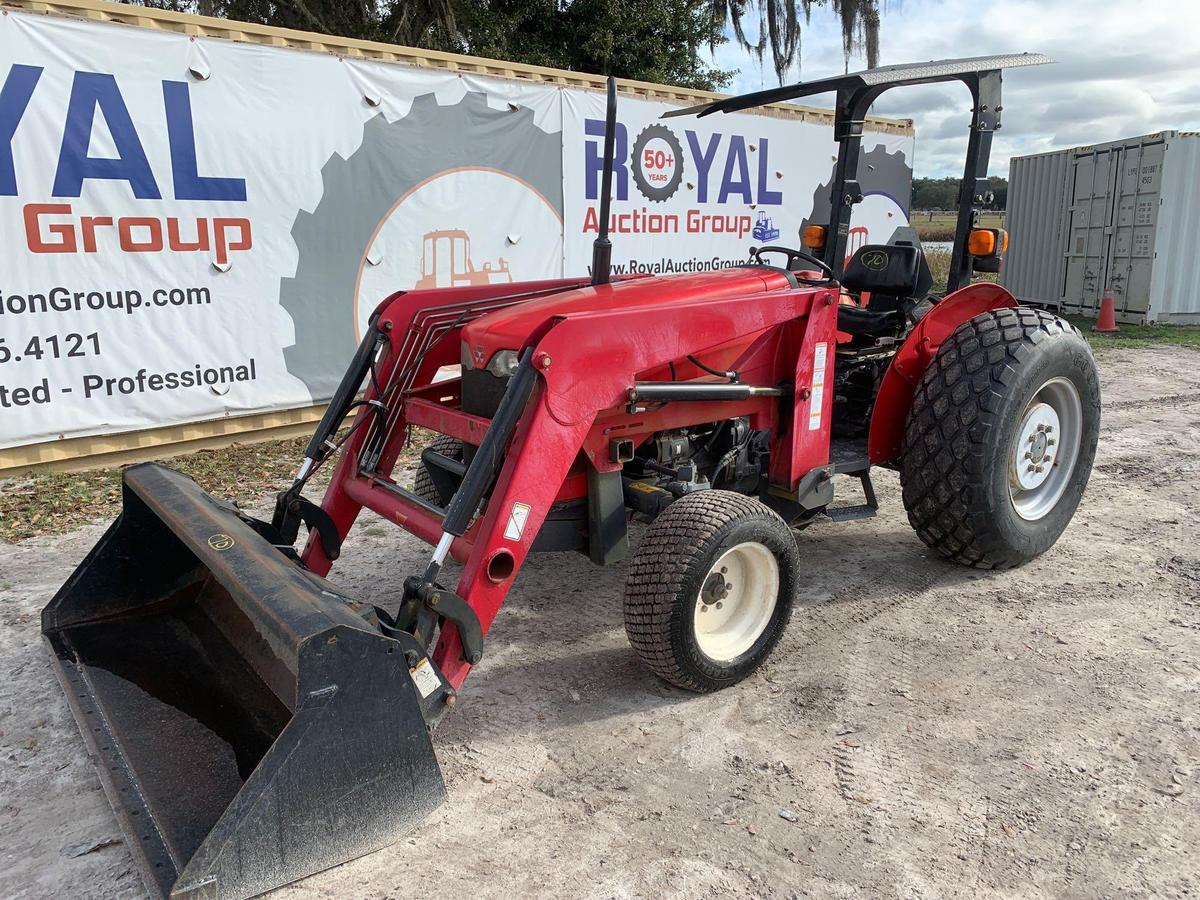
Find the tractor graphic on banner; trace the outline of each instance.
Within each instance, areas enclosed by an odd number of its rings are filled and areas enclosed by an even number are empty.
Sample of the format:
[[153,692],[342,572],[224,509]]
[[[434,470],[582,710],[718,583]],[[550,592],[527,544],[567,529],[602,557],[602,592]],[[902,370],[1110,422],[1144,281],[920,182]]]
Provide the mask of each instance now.
[[756,241],[764,241],[775,240],[780,236],[780,232],[778,228],[774,227],[772,219],[766,215],[766,211],[759,211],[756,222],[752,231],[752,235]]
[[513,282],[507,261],[501,257],[496,268],[489,262],[484,263],[482,269],[476,269],[470,256],[470,237],[465,230],[457,229],[431,231],[424,235],[420,278],[414,288],[418,290],[449,287],[483,285]]

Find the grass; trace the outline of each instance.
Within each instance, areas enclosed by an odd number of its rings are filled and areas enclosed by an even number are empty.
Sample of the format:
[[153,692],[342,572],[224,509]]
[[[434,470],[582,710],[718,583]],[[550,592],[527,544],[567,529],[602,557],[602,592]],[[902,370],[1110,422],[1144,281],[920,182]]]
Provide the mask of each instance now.
[[[46,472],[0,480],[0,541],[10,543],[29,538],[69,531],[95,520],[115,517],[121,506],[121,468],[108,468],[75,473]],[[307,439],[235,445],[222,450],[204,451],[170,460],[169,464],[195,480],[207,491],[219,497],[234,498],[245,504],[261,499],[289,484],[303,452]]]
[[[953,212],[929,211],[914,211],[910,219],[911,225],[917,232],[922,241],[953,241],[957,215]],[[1004,215],[1000,212],[986,212],[981,215],[979,225],[985,228],[1004,228]]]
[[[932,293],[940,294],[945,291],[950,268],[951,254],[949,250],[934,249],[927,250],[925,254],[933,279]],[[997,282],[998,276],[994,274],[977,274],[973,276],[972,281]]]
[[[114,518],[121,510],[121,466],[74,473],[47,472],[0,480],[0,542],[11,543],[30,538],[66,532],[95,521]],[[219,450],[208,450],[161,461],[195,480],[205,491],[219,498],[234,499],[245,508],[267,500],[290,485],[309,438],[235,445]],[[418,450],[432,440],[433,434],[414,427],[396,470],[413,461]],[[329,459],[314,478],[307,493],[314,499],[319,499],[325,479],[332,471],[337,459]]]
[[[1082,332],[1096,351],[1117,348],[1141,348],[1157,345],[1169,345],[1187,347],[1200,350],[1200,326],[1158,325],[1142,325],[1120,324],[1120,332],[1115,334],[1096,333],[1092,331],[1095,320],[1086,316],[1072,315],[1065,317]],[[943,250],[928,250],[926,256],[934,280],[933,293],[944,292],[949,270],[951,252]],[[989,274],[974,275],[973,281],[997,282],[997,276]]]
[[1200,350],[1200,326],[1164,325],[1151,324],[1145,325],[1119,324],[1120,331],[1114,334],[1096,333],[1092,329],[1096,321],[1089,317],[1070,315],[1065,317],[1082,332],[1096,351],[1124,348],[1142,348],[1158,345],[1170,345]]

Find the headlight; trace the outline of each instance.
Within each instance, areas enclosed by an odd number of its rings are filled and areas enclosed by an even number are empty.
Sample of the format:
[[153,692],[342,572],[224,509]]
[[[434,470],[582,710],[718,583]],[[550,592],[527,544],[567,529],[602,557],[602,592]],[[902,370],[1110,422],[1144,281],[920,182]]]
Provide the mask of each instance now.
[[502,350],[494,353],[485,370],[498,377],[510,377],[518,367],[519,361],[517,350]]

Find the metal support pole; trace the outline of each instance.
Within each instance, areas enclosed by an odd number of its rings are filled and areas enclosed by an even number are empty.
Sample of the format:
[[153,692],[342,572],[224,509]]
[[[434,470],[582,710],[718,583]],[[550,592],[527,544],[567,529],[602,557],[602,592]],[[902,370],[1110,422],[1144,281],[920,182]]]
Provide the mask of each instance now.
[[974,104],[963,177],[960,187],[958,214],[946,293],[952,292],[969,282],[974,264],[965,247],[970,231],[978,223],[978,213],[988,189],[988,171],[993,134],[1000,126],[1002,74],[999,70],[980,73],[964,81],[971,90]]

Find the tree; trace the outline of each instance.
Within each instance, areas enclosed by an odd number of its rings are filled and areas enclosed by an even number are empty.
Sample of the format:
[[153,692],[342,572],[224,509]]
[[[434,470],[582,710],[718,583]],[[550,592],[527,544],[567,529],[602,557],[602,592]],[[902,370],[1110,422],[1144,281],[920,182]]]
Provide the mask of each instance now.
[[925,178],[914,178],[912,185],[912,209],[926,210],[931,209],[951,209],[957,207],[960,178],[946,177],[941,179]]
[[701,58],[701,50],[725,42],[722,26],[712,19],[705,0],[485,0],[465,5],[459,15],[460,43],[455,49],[477,55],[565,69],[687,87],[712,90],[728,84],[733,73],[714,69]]
[[[368,0],[138,0],[139,4],[148,7],[224,18],[264,25],[372,40],[383,40],[381,29],[383,25],[380,7]],[[437,4],[428,0],[414,4],[402,0],[388,5],[402,8],[404,24],[415,31],[414,19],[420,18],[424,28],[430,27],[426,21]],[[453,29],[453,18],[450,14],[449,25]]]
[[146,6],[218,16],[255,23],[468,54],[530,64],[701,89],[716,89],[728,84],[733,73],[712,68],[701,56],[702,49],[715,47],[726,41],[723,22],[713,16],[710,0],[140,0]]
[[[710,9],[714,20],[723,27],[726,22],[732,27],[735,39],[742,47],[762,61],[768,48],[776,77],[782,85],[786,73],[800,62],[801,40],[801,18],[807,24],[814,8],[828,5],[841,21],[844,54],[847,61],[853,52],[860,50],[865,52],[868,68],[878,66],[880,18],[878,0],[710,0]],[[751,42],[745,31],[744,20],[753,10],[758,12],[758,40]]]
[[[960,177],[944,177],[939,179],[929,178],[914,178],[912,184],[912,209],[923,210],[953,209],[957,208],[961,181]],[[1008,183],[1006,178],[999,176],[990,176],[988,180],[993,199],[988,208],[1001,210],[1006,208]]]
[[992,207],[996,209],[1006,209],[1007,205],[1007,197],[1008,185],[1007,178],[999,176],[989,176],[989,185],[994,197]]

